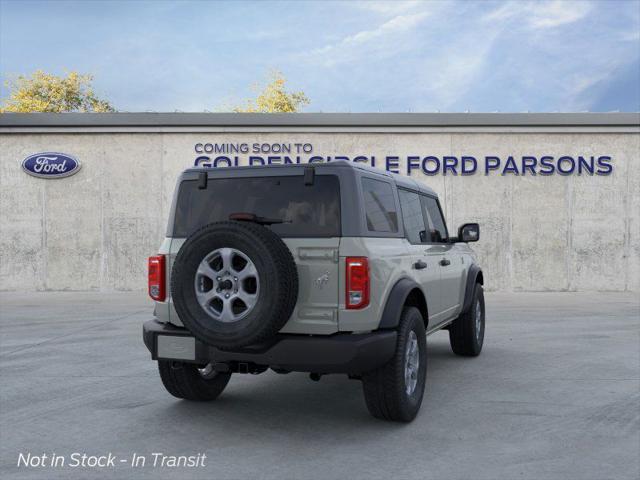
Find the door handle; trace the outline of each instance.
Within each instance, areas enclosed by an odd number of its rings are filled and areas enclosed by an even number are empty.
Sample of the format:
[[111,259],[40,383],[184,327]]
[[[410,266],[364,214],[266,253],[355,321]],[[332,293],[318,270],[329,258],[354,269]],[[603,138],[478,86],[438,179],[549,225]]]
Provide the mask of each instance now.
[[450,260],[446,259],[443,259],[439,262],[441,266],[447,266],[451,264]]
[[418,261],[414,263],[413,268],[419,270],[426,268],[427,268],[428,264],[427,263],[420,260],[418,260]]

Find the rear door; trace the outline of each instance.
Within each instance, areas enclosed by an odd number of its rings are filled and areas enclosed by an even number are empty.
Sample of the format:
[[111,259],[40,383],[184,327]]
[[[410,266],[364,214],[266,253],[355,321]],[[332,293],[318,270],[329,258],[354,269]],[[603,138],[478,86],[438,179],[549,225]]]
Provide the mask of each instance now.
[[428,244],[429,236],[422,210],[420,195],[415,192],[400,188],[398,189],[407,244],[412,256],[412,276],[422,287],[426,297],[430,324],[437,324],[442,315],[442,295],[440,277],[440,262],[441,252],[434,251],[437,247]]
[[440,266],[441,309],[439,321],[446,321],[456,314],[460,305],[460,283],[463,270],[460,256],[456,253],[455,244],[449,242],[448,232],[441,208],[437,198],[423,195],[422,200],[423,211],[429,228],[431,240],[430,248],[433,255],[437,260]]

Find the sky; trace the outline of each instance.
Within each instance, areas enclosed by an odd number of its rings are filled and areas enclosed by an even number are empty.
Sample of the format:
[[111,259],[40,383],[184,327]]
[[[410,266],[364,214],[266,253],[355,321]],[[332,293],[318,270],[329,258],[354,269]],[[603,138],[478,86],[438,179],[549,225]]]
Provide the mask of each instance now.
[[640,111],[640,1],[402,1],[234,1],[38,1],[0,0],[0,74],[3,79],[41,69],[58,75],[71,70],[93,74],[95,91],[122,111],[225,111],[255,95],[257,84],[263,83],[273,69],[283,72],[289,89],[304,91],[311,101],[304,111],[345,112],[515,112]]

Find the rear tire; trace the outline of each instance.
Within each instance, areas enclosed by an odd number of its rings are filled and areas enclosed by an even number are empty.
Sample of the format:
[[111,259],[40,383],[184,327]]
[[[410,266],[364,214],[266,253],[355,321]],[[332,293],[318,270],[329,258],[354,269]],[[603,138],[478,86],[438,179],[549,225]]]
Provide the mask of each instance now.
[[485,305],[482,285],[476,282],[474,290],[471,307],[450,325],[449,330],[450,345],[454,353],[461,356],[478,356],[482,350],[485,328]]
[[208,371],[210,367],[200,368],[196,365],[187,363],[163,360],[158,360],[159,371],[162,382],[168,392],[172,395],[178,398],[195,401],[210,401],[215,399],[222,393],[229,381],[231,374]]
[[[364,395],[368,410],[374,417],[386,420],[402,422],[409,422],[413,420],[419,411],[422,402],[426,380],[427,359],[426,354],[426,337],[424,323],[422,315],[416,307],[405,307],[402,311],[398,329],[396,351],[392,359],[386,364],[375,371],[364,374],[362,378]],[[409,357],[409,365],[413,361],[415,368],[407,370],[407,357]],[[412,346],[418,351],[412,354]],[[406,375],[410,372],[416,375]]]

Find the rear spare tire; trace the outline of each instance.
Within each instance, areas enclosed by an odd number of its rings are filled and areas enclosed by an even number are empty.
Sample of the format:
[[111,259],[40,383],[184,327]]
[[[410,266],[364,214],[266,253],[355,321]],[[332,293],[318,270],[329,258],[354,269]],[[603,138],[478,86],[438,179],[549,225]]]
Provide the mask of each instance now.
[[296,264],[289,249],[277,235],[263,226],[253,223],[229,221],[212,223],[198,230],[188,237],[175,258],[171,276],[171,291],[175,309],[183,323],[197,339],[214,346],[226,349],[233,349],[263,342],[278,332],[291,316],[298,296],[298,280]]

